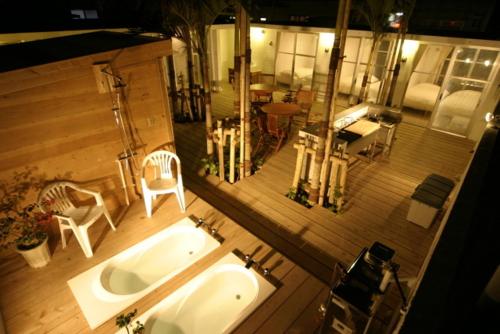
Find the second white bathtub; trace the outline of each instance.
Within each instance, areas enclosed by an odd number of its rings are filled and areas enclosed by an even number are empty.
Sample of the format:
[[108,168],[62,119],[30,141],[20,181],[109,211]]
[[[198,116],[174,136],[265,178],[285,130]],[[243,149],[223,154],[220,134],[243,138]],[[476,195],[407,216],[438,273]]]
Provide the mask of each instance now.
[[219,243],[200,228],[196,228],[193,221],[187,217],[180,221],[92,268],[68,281],[71,289],[80,306],[91,328],[95,328],[116,314],[168,280],[219,246]]
[[266,299],[275,291],[275,287],[252,269],[246,269],[243,262],[234,254],[230,253],[146,312],[137,319],[145,325],[145,334],[219,334],[231,332]]

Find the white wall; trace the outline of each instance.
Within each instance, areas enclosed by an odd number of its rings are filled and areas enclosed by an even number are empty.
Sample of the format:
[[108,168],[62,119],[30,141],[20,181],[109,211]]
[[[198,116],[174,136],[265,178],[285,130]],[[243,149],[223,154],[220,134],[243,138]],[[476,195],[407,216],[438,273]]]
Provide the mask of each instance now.
[[256,70],[260,70],[264,73],[269,74],[274,74],[277,37],[277,31],[278,30],[258,27],[251,27],[251,38],[252,60],[252,67]]
[[228,68],[234,68],[234,28],[226,28],[224,29],[217,29],[217,57],[219,62],[218,75],[217,81],[222,81],[220,80],[228,81]]

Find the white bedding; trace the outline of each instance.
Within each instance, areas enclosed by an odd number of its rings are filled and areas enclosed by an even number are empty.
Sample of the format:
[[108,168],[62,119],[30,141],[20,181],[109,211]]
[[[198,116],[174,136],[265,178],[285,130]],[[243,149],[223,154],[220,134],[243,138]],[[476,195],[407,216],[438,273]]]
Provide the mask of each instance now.
[[[380,81],[377,77],[372,75],[370,82],[368,98],[368,102],[374,102],[376,99],[379,91],[380,85]],[[352,76],[345,77],[341,77],[339,88],[339,92],[345,94],[350,94],[351,87],[352,83]],[[352,93],[354,96],[358,96],[360,91],[364,73],[359,73],[357,76],[355,85],[354,90]]]
[[442,101],[438,107],[436,117],[434,121],[433,126],[449,131],[460,134],[465,134],[469,123],[480,99],[481,92],[470,90],[460,90],[449,95],[444,99]]
[[404,98],[403,105],[411,108],[426,111],[430,111],[432,112],[438,96],[440,90],[440,86],[430,83],[420,83],[408,88]]
[[[296,68],[294,72],[293,85],[311,85],[312,81],[312,72],[310,68]],[[276,77],[276,81],[280,83],[291,85],[292,83],[291,72],[290,70],[286,70],[278,73]]]

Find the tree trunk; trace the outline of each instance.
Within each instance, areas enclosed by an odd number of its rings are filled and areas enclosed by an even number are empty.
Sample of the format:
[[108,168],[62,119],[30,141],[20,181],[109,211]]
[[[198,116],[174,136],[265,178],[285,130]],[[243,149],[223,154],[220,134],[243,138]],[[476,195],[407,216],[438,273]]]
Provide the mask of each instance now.
[[401,41],[401,45],[398,51],[398,54],[395,67],[388,94],[387,96],[387,100],[386,104],[387,106],[391,106],[397,82],[399,76],[402,56],[403,47],[406,35],[407,26],[407,22],[406,18],[405,18],[402,23],[401,27],[402,33]]
[[366,93],[368,79],[371,77],[372,69],[372,65],[373,59],[377,49],[378,49],[378,44],[381,39],[382,35],[374,35],[373,37],[373,41],[369,57],[364,75],[357,102],[358,104],[364,101],[365,99],[365,91]]
[[[200,59],[202,64],[203,72],[203,83],[204,95],[205,113],[207,148],[207,155],[212,156],[214,151],[213,136],[213,123],[211,111],[211,94],[209,72],[209,67],[207,53],[207,45],[206,40],[203,47],[203,53],[200,53]],[[200,38],[204,38],[207,36],[200,36]]]
[[401,33],[401,29],[399,29],[396,38],[394,47],[390,57],[388,68],[382,87],[382,91],[380,95],[380,99],[376,102],[379,104],[384,105],[386,101],[386,98],[387,94],[393,74],[395,63],[400,45]]
[[250,176],[251,174],[251,107],[250,95],[251,59],[251,54],[250,31],[250,16],[245,12],[246,25],[245,23],[246,32],[245,30],[246,45],[245,66],[245,74],[246,72],[245,81],[245,113],[244,117],[245,123],[245,150],[244,154],[245,158],[244,163],[245,177]]
[[334,125],[336,109],[336,102],[339,89],[341,70],[342,69],[343,57],[339,57],[344,51],[348,27],[349,17],[351,4],[351,0],[345,0],[344,8],[343,10],[342,25],[339,30],[337,25],[335,34],[341,38],[338,38],[339,42],[335,42],[332,51],[336,48],[338,49],[336,56],[338,60],[334,60],[337,66],[335,73],[333,88],[333,100],[331,104],[331,108],[329,118],[329,124],[325,147],[325,152],[320,175],[320,188],[318,204],[323,205],[327,182],[327,173],[332,146],[334,138]]
[[240,13],[239,4],[235,4],[235,19],[234,42],[234,67],[233,65],[234,73],[233,83],[234,91],[234,118],[240,118],[240,48],[239,41],[240,29],[239,31],[240,25]]
[[186,42],[187,58],[188,84],[189,90],[189,98],[191,110],[193,121],[197,121],[197,110],[194,98],[194,79],[193,52],[191,36],[191,32],[189,28],[185,28],[189,30],[186,34],[186,39],[185,44]]
[[170,55],[165,58],[167,58],[168,70],[168,75],[170,86],[170,90],[169,95],[171,99],[172,107],[172,116],[177,114],[178,113],[177,106],[177,97],[176,78],[175,69],[173,56],[171,55]]
[[330,59],[328,76],[323,109],[322,119],[319,125],[319,129],[318,140],[315,158],[313,164],[313,168],[310,191],[308,201],[311,205],[318,203],[319,195],[319,189],[320,175],[325,155],[325,139],[327,135],[328,125],[330,115],[330,111],[332,107],[332,100],[334,87],[335,75],[338,66],[340,37],[338,39],[343,23],[343,17],[346,7],[346,0],[340,0],[339,3],[336,25],[336,34]]
[[250,97],[246,95],[247,91],[245,88],[246,84],[249,73],[247,73],[245,63],[246,65],[246,46],[247,40],[246,36],[247,30],[246,25],[248,21],[246,18],[247,14],[241,5],[240,7],[239,44],[240,48],[239,50],[240,82],[240,92],[239,90],[240,98],[240,169],[240,178],[245,178],[245,170],[244,166],[245,156],[245,138],[246,140],[245,131],[246,124],[245,117],[245,113],[246,107],[245,101]]

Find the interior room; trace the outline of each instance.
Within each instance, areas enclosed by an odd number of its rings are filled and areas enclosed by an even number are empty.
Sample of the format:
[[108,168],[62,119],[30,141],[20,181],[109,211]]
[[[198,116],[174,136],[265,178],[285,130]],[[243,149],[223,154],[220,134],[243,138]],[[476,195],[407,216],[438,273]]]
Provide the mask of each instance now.
[[[500,41],[490,33],[495,4],[476,12],[476,24],[467,17],[472,9],[458,1],[449,12],[426,0],[409,9],[393,6],[382,18],[380,35],[363,15],[378,9],[357,7],[349,1],[259,1],[255,9],[219,1],[160,2],[87,3],[51,5],[45,18],[28,13],[31,23],[22,22],[0,31],[0,287],[0,334],[9,333],[322,333],[413,333],[472,332],[490,328],[498,302],[497,220],[494,191],[498,188],[499,70]],[[5,10],[20,10],[11,4]]]

